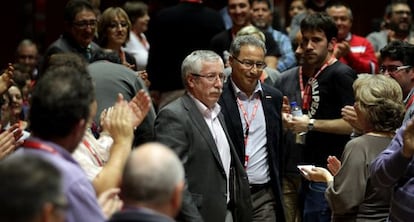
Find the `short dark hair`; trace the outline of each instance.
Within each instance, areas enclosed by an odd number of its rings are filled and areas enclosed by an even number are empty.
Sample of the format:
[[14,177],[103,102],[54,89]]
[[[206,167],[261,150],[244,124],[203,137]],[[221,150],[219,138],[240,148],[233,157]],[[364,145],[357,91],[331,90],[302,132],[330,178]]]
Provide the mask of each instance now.
[[50,163],[43,159],[37,156],[27,155],[16,155],[0,161],[0,178],[2,178],[0,185],[0,221],[6,221],[23,222],[32,221],[41,211],[44,204],[49,203],[62,207],[66,206],[66,201],[63,194],[61,173]]
[[397,40],[390,42],[390,43],[380,50],[380,56],[382,61],[386,58],[388,58],[392,60],[400,61],[405,65],[407,65],[414,66],[414,45],[408,43],[404,41],[398,40]]
[[85,0],[69,0],[64,9],[64,21],[70,24],[73,22],[77,14],[83,10],[91,11],[91,12],[95,13],[94,9],[92,5],[89,1]]
[[317,12],[319,13],[314,13],[306,16],[302,21],[300,26],[302,34],[305,31],[320,31],[324,32],[327,38],[328,42],[337,37],[338,31],[336,24],[332,18],[324,12]]
[[267,4],[267,5],[271,12],[272,11],[273,13],[273,6],[270,1],[271,0],[251,0],[250,3],[251,5],[256,2],[261,3],[263,2]]
[[90,113],[90,105],[95,99],[92,81],[90,75],[74,67],[61,66],[54,68],[50,68],[45,72],[43,77],[36,84],[31,97],[31,107],[29,113],[29,119],[31,128],[33,133],[40,138],[48,140],[56,138],[61,138],[67,136],[76,124],[82,119],[88,120]]

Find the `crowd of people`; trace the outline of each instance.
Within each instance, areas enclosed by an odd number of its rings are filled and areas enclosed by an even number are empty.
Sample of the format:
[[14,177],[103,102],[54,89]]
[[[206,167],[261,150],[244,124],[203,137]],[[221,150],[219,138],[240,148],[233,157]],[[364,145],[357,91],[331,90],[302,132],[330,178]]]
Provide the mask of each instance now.
[[[413,189],[414,179],[414,71],[414,46],[411,7],[406,1],[396,0],[386,6],[381,30],[372,32],[366,37],[351,32],[353,15],[350,5],[339,1],[294,0],[290,2],[288,27],[280,30],[274,26],[275,4],[268,0],[228,0],[225,9],[220,11],[205,6],[202,0],[184,0],[149,16],[149,6],[142,1],[127,1],[121,6],[113,6],[100,11],[88,0],[69,0],[63,9],[64,33],[41,54],[33,40],[25,39],[16,46],[16,59],[6,66],[0,77],[0,221],[103,222],[141,221],[226,222],[409,221],[414,215]],[[290,102],[295,102],[301,110],[302,115],[293,115]]]

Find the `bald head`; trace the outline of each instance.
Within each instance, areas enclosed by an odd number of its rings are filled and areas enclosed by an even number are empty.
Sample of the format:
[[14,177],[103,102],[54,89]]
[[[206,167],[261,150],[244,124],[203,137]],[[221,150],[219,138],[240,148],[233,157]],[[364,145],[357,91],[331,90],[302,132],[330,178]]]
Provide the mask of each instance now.
[[179,199],[181,199],[181,193],[184,181],[184,170],[181,162],[175,153],[169,148],[159,143],[146,143],[133,150],[128,160],[124,170],[121,188],[121,195],[126,204],[131,204],[158,208],[170,204],[178,188],[180,196]]

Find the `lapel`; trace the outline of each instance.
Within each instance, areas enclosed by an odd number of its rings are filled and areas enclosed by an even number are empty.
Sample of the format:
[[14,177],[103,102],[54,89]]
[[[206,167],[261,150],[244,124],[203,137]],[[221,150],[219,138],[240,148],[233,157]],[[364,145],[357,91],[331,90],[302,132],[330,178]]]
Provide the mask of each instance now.
[[214,157],[219,165],[223,170],[222,172],[224,173],[224,168],[215,142],[208,126],[199,110],[194,102],[190,96],[186,93],[182,98],[183,103],[185,108],[188,112],[189,113],[188,115],[191,121],[192,121],[192,125],[199,131],[197,132],[193,132],[194,135],[198,135],[197,134],[201,136],[207,141],[207,145],[210,149]]
[[245,151],[244,138],[242,124],[236,99],[231,81],[227,81],[226,85],[224,87],[222,95],[223,101],[221,104],[226,111],[226,117],[231,121],[228,121],[227,128],[231,131],[230,133],[233,137],[233,142],[238,153],[241,158],[244,159]]

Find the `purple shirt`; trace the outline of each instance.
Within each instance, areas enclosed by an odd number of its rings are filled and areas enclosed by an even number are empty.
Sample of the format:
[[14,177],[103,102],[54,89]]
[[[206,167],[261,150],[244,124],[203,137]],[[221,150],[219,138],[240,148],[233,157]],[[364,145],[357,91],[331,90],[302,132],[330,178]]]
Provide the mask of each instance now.
[[393,199],[391,200],[390,221],[411,221],[414,216],[414,159],[410,158],[405,158],[402,154],[403,138],[402,138],[405,126],[398,129],[396,135],[388,146],[372,163],[370,168],[371,176],[371,181],[374,186],[381,188],[387,188],[394,187]]
[[60,170],[63,178],[63,190],[69,204],[69,206],[66,212],[65,222],[101,222],[105,221],[103,213],[98,203],[94,188],[91,183],[87,178],[85,173],[67,150],[54,143],[43,141],[37,138],[30,137],[27,141],[32,141],[48,145],[54,149],[57,153],[54,153],[38,149],[24,148],[19,149],[12,155],[34,155],[39,156],[49,161]]

